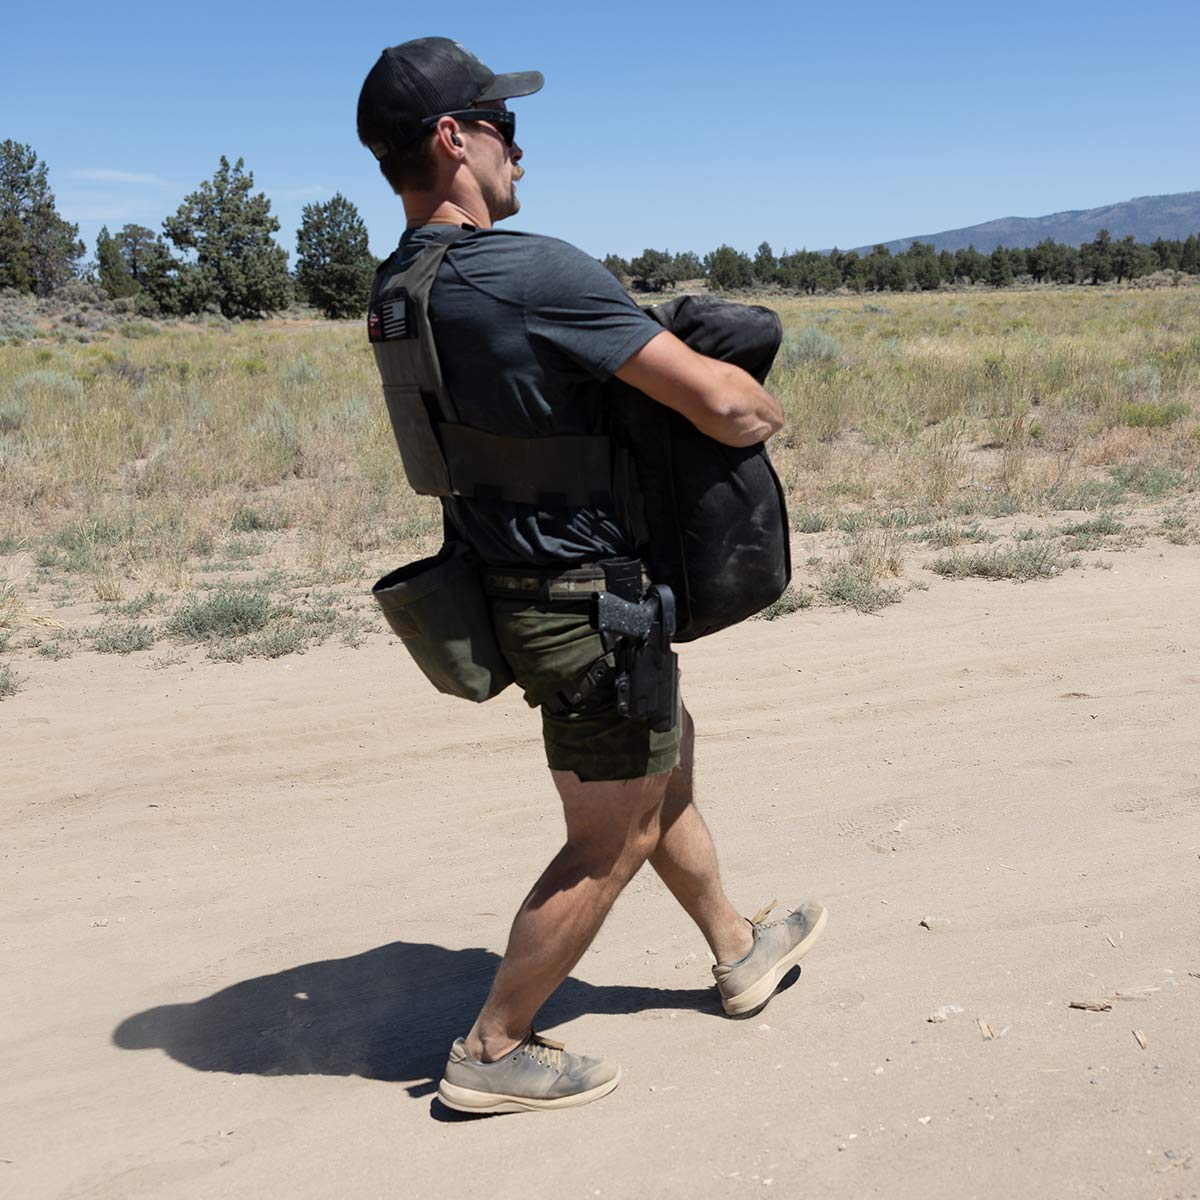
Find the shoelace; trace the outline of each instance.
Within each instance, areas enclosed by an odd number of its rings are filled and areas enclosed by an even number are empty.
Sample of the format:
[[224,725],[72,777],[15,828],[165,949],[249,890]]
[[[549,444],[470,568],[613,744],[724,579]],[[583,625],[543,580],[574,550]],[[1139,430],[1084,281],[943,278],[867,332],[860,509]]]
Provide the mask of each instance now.
[[558,1069],[562,1068],[562,1054],[565,1048],[564,1044],[545,1037],[535,1031],[531,1030],[530,1036],[524,1047],[525,1052],[532,1058],[541,1065]]
[[[763,907],[750,919],[750,923],[754,926],[760,928],[766,928],[771,927],[766,924],[766,918],[779,902],[776,898]],[[772,922],[771,925],[775,925],[782,922]]]

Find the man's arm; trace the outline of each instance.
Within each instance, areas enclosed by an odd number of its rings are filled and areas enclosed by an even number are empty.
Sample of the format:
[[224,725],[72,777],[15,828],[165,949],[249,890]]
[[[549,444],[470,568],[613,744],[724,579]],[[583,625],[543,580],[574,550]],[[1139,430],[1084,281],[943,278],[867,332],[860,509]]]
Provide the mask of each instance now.
[[683,416],[704,433],[725,445],[744,448],[765,440],[784,426],[781,403],[740,367],[698,354],[666,329],[651,339],[616,371],[616,377]]

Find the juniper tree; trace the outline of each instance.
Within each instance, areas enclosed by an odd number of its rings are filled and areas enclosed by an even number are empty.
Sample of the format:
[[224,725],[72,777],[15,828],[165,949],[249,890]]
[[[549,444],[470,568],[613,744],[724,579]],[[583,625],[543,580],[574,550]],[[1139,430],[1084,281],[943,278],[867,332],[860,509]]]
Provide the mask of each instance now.
[[616,277],[623,282],[631,275],[630,263],[615,253],[608,253],[602,261],[602,265]]
[[942,279],[942,268],[935,253],[932,243],[913,241],[903,257],[907,258],[911,268],[913,281],[920,290],[935,290],[940,286]]
[[725,244],[705,255],[704,261],[705,273],[710,286],[719,290],[732,290],[750,287],[754,281],[754,270],[752,260],[745,254]]
[[1135,279],[1157,268],[1158,257],[1150,247],[1136,242],[1131,234],[1112,245],[1112,268],[1117,282],[1128,279]]
[[687,280],[701,279],[704,275],[704,267],[698,255],[691,251],[676,253],[672,260],[670,269],[674,282],[678,283]]
[[758,246],[753,263],[754,276],[757,282],[767,284],[775,282],[779,267],[779,262],[772,248],[768,242],[764,241]]
[[136,295],[142,289],[129,270],[121,253],[118,240],[110,235],[107,226],[102,226],[97,239],[96,252],[97,266],[100,283],[109,297],[114,299]]
[[39,159],[31,146],[7,139],[0,143],[0,286],[46,295],[76,275],[76,265],[86,250],[78,235],[78,226],[68,222],[58,213],[54,195],[49,186],[46,164]]
[[1107,229],[1101,229],[1093,242],[1084,244],[1080,249],[1081,262],[1085,272],[1090,276],[1090,282],[1094,285],[1109,281],[1113,274],[1111,235]]
[[801,250],[782,254],[779,259],[777,278],[783,287],[813,294],[819,291],[833,291],[842,284],[842,277],[832,258],[813,251]]
[[281,227],[270,211],[270,201],[264,193],[252,194],[253,177],[239,157],[233,167],[223,155],[214,176],[185,198],[175,216],[164,220],[164,232],[177,249],[194,252],[194,261],[177,272],[182,311],[197,311],[215,305],[225,317],[257,317],[285,306],[290,298],[290,282],[287,270],[287,254],[270,237]]
[[1006,287],[1012,282],[1013,276],[1011,261],[1009,255],[1003,246],[997,246],[989,258],[986,273],[986,281],[993,287]]
[[21,292],[30,292],[33,288],[33,274],[32,257],[24,228],[19,218],[11,213],[0,213],[0,289],[11,288]]
[[977,282],[984,277],[987,266],[987,259],[971,244],[965,250],[960,249],[955,252],[956,274],[960,279],[965,279],[973,283]]
[[637,290],[659,292],[669,287],[676,280],[672,268],[672,258],[669,252],[647,248],[642,254],[631,260],[629,266],[633,285]]
[[1195,274],[1200,273],[1200,239],[1193,233],[1184,240],[1180,254],[1179,269],[1186,273]]
[[330,318],[344,318],[362,314],[367,307],[372,279],[377,263],[369,249],[367,229],[354,204],[338,192],[327,202],[306,205],[302,211],[302,221],[297,237],[297,280],[310,302]]

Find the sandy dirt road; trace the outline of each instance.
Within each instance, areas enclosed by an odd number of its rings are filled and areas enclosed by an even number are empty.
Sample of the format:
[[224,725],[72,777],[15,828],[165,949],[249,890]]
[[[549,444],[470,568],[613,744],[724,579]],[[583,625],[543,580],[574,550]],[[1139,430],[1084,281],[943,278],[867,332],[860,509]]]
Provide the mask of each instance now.
[[[795,982],[758,1017],[737,1024],[719,1017],[704,945],[651,874],[640,874],[540,1024],[571,1047],[620,1059],[625,1082],[603,1103],[557,1114],[454,1121],[432,1098],[441,1061],[484,995],[515,904],[559,842],[560,822],[540,757],[537,721],[513,692],[478,710],[436,696],[393,641],[243,665],[185,664],[154,672],[93,654],[39,667],[38,685],[0,706],[3,854],[0,1191],[13,1198],[338,1197],[1196,1197],[1200,1182],[1200,549],[1187,547],[1112,555],[1113,567],[1029,585],[939,582],[877,618],[819,609],[730,631],[684,652],[685,693],[698,725],[699,788],[731,893],[748,913],[768,900],[824,899],[830,928]],[[1069,1009],[1069,1001],[1108,1001],[1105,1013]],[[926,1018],[941,1005],[963,1009],[940,1024]]]

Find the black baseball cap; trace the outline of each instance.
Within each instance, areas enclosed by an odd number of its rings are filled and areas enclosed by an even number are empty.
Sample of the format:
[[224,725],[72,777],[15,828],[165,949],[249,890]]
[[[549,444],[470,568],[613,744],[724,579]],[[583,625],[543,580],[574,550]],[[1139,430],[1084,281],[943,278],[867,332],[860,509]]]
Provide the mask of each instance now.
[[459,110],[469,110],[493,102],[538,92],[545,82],[542,73],[533,71],[497,75],[460,44],[444,37],[416,39],[384,50],[364,82],[358,102],[357,117],[358,137],[380,159],[418,138],[428,129],[423,123],[428,118]]

